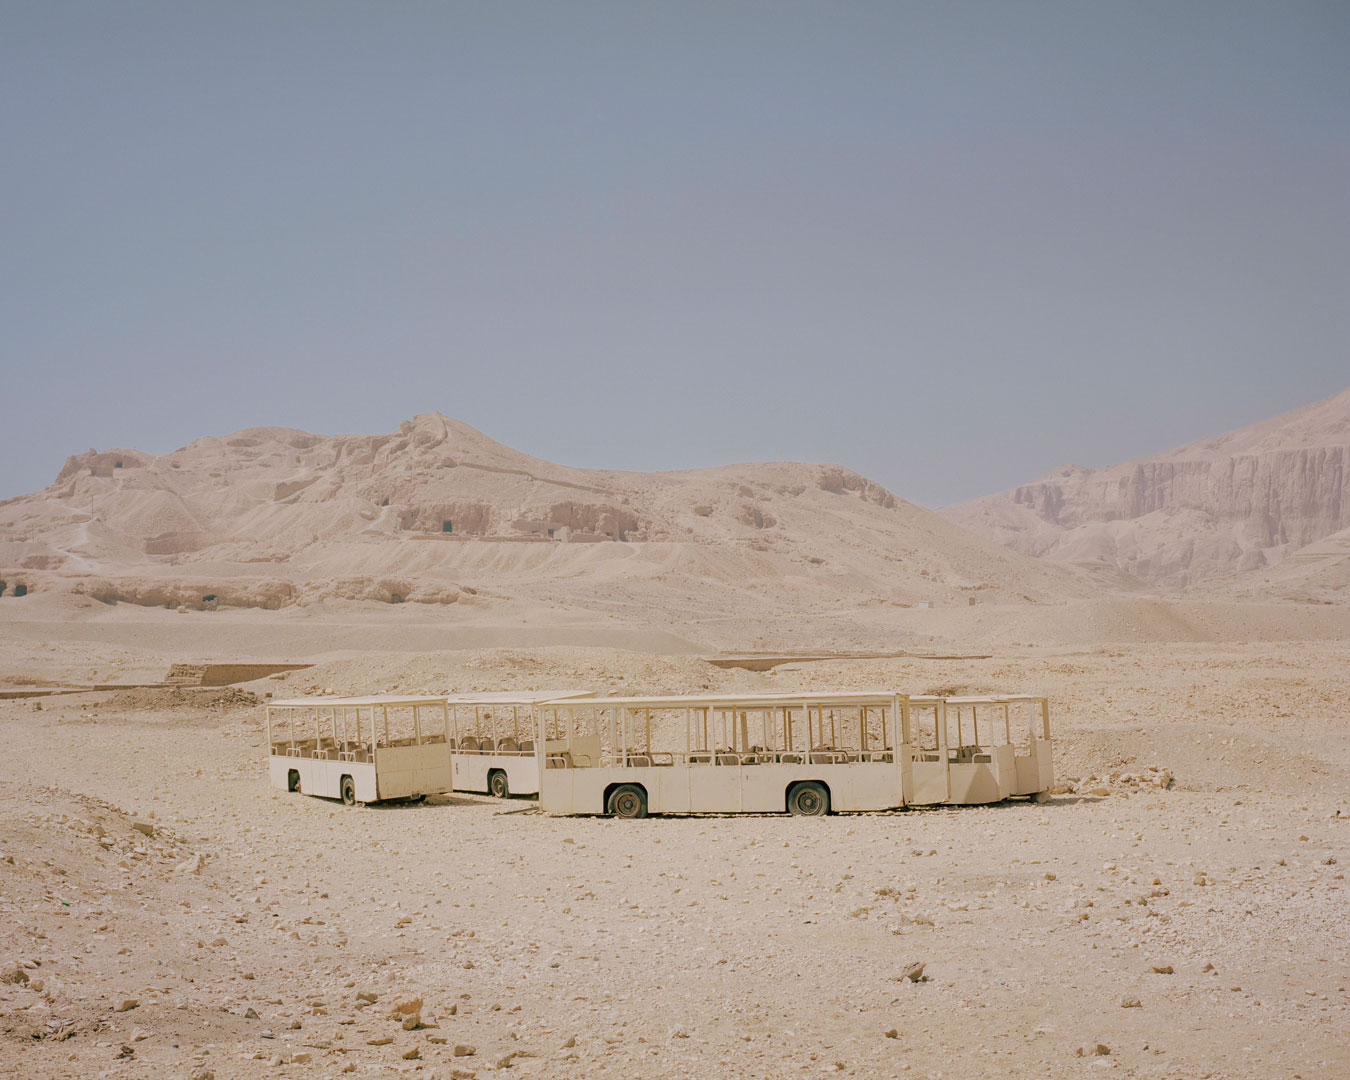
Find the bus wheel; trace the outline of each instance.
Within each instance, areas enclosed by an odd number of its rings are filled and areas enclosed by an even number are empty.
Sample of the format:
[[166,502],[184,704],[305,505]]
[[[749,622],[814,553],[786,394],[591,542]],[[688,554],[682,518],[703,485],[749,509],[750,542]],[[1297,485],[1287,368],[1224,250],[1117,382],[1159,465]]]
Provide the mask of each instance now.
[[488,776],[488,785],[490,794],[494,797],[501,799],[507,799],[510,793],[508,779],[504,771],[495,770]]
[[815,782],[804,782],[793,785],[789,790],[787,797],[788,810],[793,816],[823,816],[829,812],[829,790],[822,784]]
[[356,793],[353,778],[349,775],[345,775],[341,778],[340,789],[342,802],[348,806],[353,806],[356,802]]
[[300,776],[298,770],[288,770],[287,787],[288,792],[295,793],[300,792]]
[[633,819],[647,817],[647,800],[645,792],[641,787],[634,785],[621,785],[611,793],[607,803],[607,812],[612,816]]

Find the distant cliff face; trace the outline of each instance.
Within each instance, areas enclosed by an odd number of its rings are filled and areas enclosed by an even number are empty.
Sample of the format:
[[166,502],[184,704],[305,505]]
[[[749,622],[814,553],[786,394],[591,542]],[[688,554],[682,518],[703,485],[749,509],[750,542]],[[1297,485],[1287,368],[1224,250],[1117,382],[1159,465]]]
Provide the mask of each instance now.
[[942,510],[947,519],[1024,553],[1065,561],[1105,561],[1145,581],[1174,588],[1207,578],[1273,565],[1292,552],[1350,526],[1350,390],[1329,399],[1245,429],[1140,460],[1094,470],[1069,465],[1014,489]]

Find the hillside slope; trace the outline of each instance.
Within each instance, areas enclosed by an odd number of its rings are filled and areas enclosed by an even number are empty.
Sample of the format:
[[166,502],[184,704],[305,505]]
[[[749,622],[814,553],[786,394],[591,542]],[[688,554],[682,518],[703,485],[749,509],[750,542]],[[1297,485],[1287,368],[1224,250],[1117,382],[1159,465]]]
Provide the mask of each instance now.
[[1023,553],[1064,562],[1102,562],[1157,586],[1181,587],[1209,578],[1273,566],[1289,554],[1350,527],[1350,393],[1349,389],[1317,403],[1215,438],[1207,439],[1152,456],[1099,469],[1064,466],[1028,484],[941,510],[947,520]]
[[155,456],[132,450],[91,451],[70,458],[52,486],[0,504],[0,575],[10,586],[71,592],[109,603],[128,602],[152,606],[281,608],[333,599],[498,606],[529,604],[613,614],[659,610],[663,624],[724,613],[801,614],[842,605],[966,605],[972,602],[1049,602],[1086,597],[1098,590],[1090,577],[994,546],[840,466],[790,463],[751,464],[657,475],[569,468],[520,454],[456,420],[425,413],[389,434],[321,436],[286,428],[252,428]]

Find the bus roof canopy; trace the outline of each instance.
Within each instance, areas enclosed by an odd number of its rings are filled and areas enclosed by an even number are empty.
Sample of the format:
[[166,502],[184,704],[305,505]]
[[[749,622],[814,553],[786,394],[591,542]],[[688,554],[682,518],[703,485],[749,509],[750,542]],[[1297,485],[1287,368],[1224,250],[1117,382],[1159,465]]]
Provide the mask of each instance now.
[[584,699],[578,703],[587,706],[643,708],[742,708],[753,709],[798,704],[847,706],[869,704],[889,704],[897,698],[905,699],[906,695],[888,691],[815,692],[810,690],[797,692],[706,694],[640,697],[632,696],[597,697]]
[[271,701],[265,704],[271,708],[371,707],[443,706],[446,702],[446,696],[417,695],[413,696],[389,695],[374,695],[376,696],[348,697],[324,696]]
[[529,705],[593,698],[593,691],[554,691],[510,691],[477,693],[450,695],[446,698],[438,699],[452,705]]

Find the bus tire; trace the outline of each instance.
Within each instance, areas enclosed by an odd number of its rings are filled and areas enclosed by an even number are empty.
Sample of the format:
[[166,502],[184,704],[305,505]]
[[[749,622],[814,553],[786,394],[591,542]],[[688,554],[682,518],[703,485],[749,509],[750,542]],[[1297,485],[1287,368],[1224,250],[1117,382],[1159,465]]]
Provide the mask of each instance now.
[[606,811],[611,816],[632,819],[645,818],[647,814],[647,798],[645,790],[641,786],[625,784],[616,788],[611,792],[607,801]]
[[354,806],[356,803],[356,792],[353,778],[349,775],[342,775],[340,783],[340,793],[342,802],[348,806]]
[[791,786],[787,792],[787,806],[789,813],[795,816],[822,816],[829,813],[830,801],[828,788],[824,784],[816,782],[799,782]]
[[510,794],[508,778],[504,770],[492,770],[488,777],[488,791],[494,797],[501,799],[509,798]]
[[300,775],[298,770],[293,769],[288,771],[287,782],[287,792],[296,793],[300,792]]

